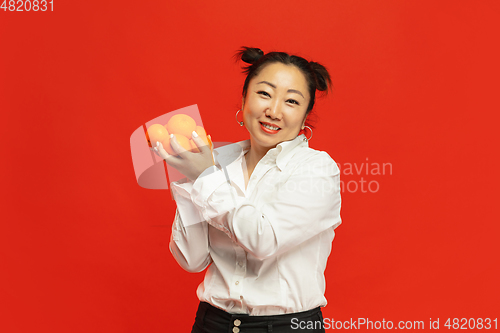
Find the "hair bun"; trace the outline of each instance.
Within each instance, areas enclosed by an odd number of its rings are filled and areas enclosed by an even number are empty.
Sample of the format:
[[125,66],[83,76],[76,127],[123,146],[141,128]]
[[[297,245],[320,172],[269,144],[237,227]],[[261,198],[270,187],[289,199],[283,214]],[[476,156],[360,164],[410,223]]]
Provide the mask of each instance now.
[[264,54],[264,53],[261,49],[257,48],[246,47],[242,47],[238,53],[237,54],[238,57],[244,62],[251,64],[253,64],[259,60]]
[[331,85],[331,79],[329,74],[326,68],[322,65],[316,62],[315,62],[310,61],[309,64],[315,75],[316,79],[316,89],[320,91],[326,91]]

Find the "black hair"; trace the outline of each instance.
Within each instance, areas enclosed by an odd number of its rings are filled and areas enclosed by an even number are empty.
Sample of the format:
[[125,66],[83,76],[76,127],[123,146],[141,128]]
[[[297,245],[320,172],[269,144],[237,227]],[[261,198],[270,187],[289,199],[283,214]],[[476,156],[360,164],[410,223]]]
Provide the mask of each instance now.
[[246,97],[249,83],[251,79],[259,74],[259,73],[266,65],[279,62],[288,65],[294,65],[302,72],[305,77],[308,87],[310,98],[309,104],[306,112],[306,116],[310,113],[313,108],[315,101],[315,96],[316,90],[321,91],[326,93],[331,86],[331,79],[327,69],[322,65],[316,62],[310,62],[300,56],[290,55],[284,52],[270,52],[266,54],[258,48],[242,47],[235,55],[236,58],[241,60],[249,65],[243,67],[243,73],[247,74],[244,84],[242,95]]

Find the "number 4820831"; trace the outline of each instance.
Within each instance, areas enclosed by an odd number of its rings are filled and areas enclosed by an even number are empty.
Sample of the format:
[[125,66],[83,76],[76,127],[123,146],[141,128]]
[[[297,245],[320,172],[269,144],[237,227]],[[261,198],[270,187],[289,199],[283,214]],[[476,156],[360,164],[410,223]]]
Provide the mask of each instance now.
[[44,0],[4,0],[0,8],[6,11],[53,11],[53,0],[48,1]]

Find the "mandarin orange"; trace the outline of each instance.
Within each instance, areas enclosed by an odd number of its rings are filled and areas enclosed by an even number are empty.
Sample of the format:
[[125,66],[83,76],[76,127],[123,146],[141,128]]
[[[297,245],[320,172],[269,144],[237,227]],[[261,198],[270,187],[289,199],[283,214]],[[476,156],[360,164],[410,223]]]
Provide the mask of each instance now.
[[208,145],[209,143],[206,132],[204,128],[200,126],[196,126],[196,127],[195,131],[204,142]]
[[[174,134],[175,138],[176,138],[178,143],[185,149],[187,150],[191,150],[192,148],[190,142],[190,140],[186,137],[182,135],[178,134]],[[168,137],[162,141],[163,148],[167,151],[168,154],[172,155],[177,156],[177,154],[173,149],[170,143],[171,139]]]
[[169,134],[167,129],[163,125],[157,124],[153,124],[148,128],[146,132],[146,136],[148,143],[150,147],[155,147],[157,141],[161,142],[166,138],[168,138]]
[[178,114],[173,116],[172,116],[168,122],[165,126],[169,133],[179,134],[184,136],[188,139],[191,139],[192,133],[197,128],[196,123],[193,118],[187,115],[183,114]]
[[[199,148],[197,146],[193,139],[191,139],[190,141],[189,139],[192,148],[192,152],[199,153],[201,152]],[[211,149],[212,147],[212,146],[211,142],[210,142],[208,137],[202,137],[203,142],[204,140],[204,145],[208,145]]]

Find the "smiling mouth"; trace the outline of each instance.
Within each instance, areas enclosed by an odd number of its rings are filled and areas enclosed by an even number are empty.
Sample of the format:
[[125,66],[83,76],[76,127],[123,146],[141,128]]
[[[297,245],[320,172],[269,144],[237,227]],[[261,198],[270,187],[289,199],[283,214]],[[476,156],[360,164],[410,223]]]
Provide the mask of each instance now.
[[270,125],[266,123],[260,122],[261,125],[268,129],[276,131],[281,129],[281,128],[276,126]]

